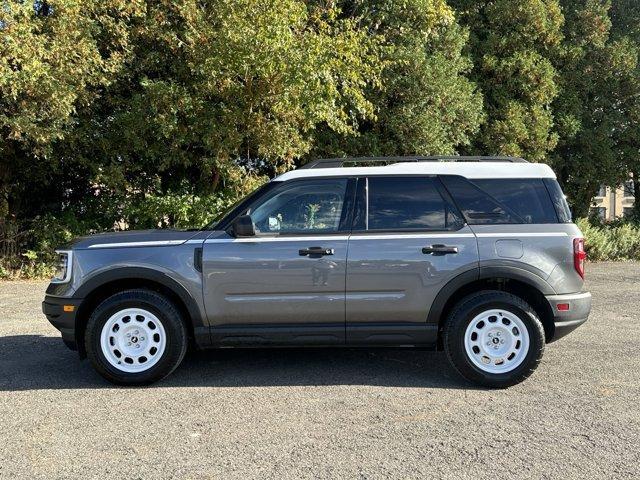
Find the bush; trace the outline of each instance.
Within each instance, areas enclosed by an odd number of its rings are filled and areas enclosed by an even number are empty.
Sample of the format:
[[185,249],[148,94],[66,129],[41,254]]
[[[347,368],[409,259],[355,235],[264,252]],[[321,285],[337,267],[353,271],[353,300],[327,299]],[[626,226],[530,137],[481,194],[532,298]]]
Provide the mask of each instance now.
[[609,223],[601,223],[590,221],[587,219],[578,219],[576,222],[582,231],[585,237],[585,247],[589,260],[596,261],[640,260],[640,225],[624,221],[620,221]]
[[199,196],[180,194],[169,194],[160,196],[149,195],[129,203],[124,209],[124,219],[126,219],[128,229],[165,228],[186,229],[203,227],[219,214],[227,209],[234,202],[235,197],[223,195],[211,195]]
[[57,214],[50,213],[35,218],[27,227],[20,230],[15,226],[10,242],[6,239],[2,245],[3,249],[0,259],[0,279],[31,278],[47,278],[53,274],[57,257],[54,251],[77,237],[101,232],[134,229],[160,228],[190,229],[203,227],[231,206],[238,198],[244,196],[263,182],[264,178],[253,176],[247,176],[242,187],[207,195],[197,195],[181,193],[155,194],[142,194],[88,199],[81,205],[70,206],[62,212]]

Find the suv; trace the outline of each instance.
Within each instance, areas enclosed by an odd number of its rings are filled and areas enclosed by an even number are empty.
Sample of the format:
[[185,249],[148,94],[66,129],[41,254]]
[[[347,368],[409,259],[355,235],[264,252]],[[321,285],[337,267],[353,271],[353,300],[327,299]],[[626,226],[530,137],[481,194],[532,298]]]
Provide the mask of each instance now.
[[42,309],[68,346],[88,358],[98,372],[113,383],[142,385],[164,378],[180,364],[189,345],[201,348],[313,346],[442,348],[457,371],[468,380],[489,387],[507,387],[528,378],[540,362],[546,343],[557,340],[587,320],[592,296],[583,290],[585,251],[581,232],[571,220],[568,205],[550,167],[505,157],[406,157],[318,160],[273,179],[200,231],[151,230],[110,233],[80,238],[60,251],[60,270],[47,289]]

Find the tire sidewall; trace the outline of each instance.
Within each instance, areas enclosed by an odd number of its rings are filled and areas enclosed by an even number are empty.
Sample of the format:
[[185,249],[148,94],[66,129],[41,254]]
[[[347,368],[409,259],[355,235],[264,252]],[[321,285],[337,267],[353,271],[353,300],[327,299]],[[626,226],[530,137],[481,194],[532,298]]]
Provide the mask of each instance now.
[[[122,384],[139,384],[150,383],[164,377],[174,370],[184,355],[186,336],[184,325],[175,307],[164,298],[151,292],[123,292],[107,299],[95,309],[89,320],[85,337],[87,354],[97,370],[110,381]],[[128,308],[138,308],[146,310],[155,315],[162,324],[166,335],[166,343],[164,351],[158,362],[147,370],[140,372],[124,372],[111,365],[102,350],[101,341],[102,330],[108,319],[118,312]]]
[[[485,385],[499,387],[508,386],[518,382],[527,377],[533,366],[539,360],[544,349],[544,337],[538,327],[539,321],[534,315],[512,302],[499,300],[488,300],[463,309],[457,316],[450,327],[447,340],[448,353],[454,364],[466,378]],[[472,320],[482,312],[494,309],[505,310],[519,317],[526,327],[529,338],[529,349],[523,361],[513,370],[502,373],[491,373],[483,371],[472,362],[467,353],[464,340],[466,331]]]

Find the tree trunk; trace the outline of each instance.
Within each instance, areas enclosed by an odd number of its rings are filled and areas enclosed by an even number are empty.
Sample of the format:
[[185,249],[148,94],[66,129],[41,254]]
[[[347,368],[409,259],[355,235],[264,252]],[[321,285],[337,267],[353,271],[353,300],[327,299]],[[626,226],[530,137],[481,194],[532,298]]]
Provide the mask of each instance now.
[[11,200],[11,171],[8,164],[5,163],[0,166],[0,260],[6,261],[17,255],[18,251],[18,229],[19,225],[17,225],[15,212]]

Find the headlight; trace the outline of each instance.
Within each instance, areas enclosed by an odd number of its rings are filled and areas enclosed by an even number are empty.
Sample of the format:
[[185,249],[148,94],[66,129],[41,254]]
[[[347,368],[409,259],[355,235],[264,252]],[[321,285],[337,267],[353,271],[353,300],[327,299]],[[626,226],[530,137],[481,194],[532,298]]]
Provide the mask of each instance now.
[[71,277],[72,261],[72,251],[64,251],[60,250],[55,252],[59,255],[59,262],[54,276],[51,281],[53,283],[65,283],[69,281]]

